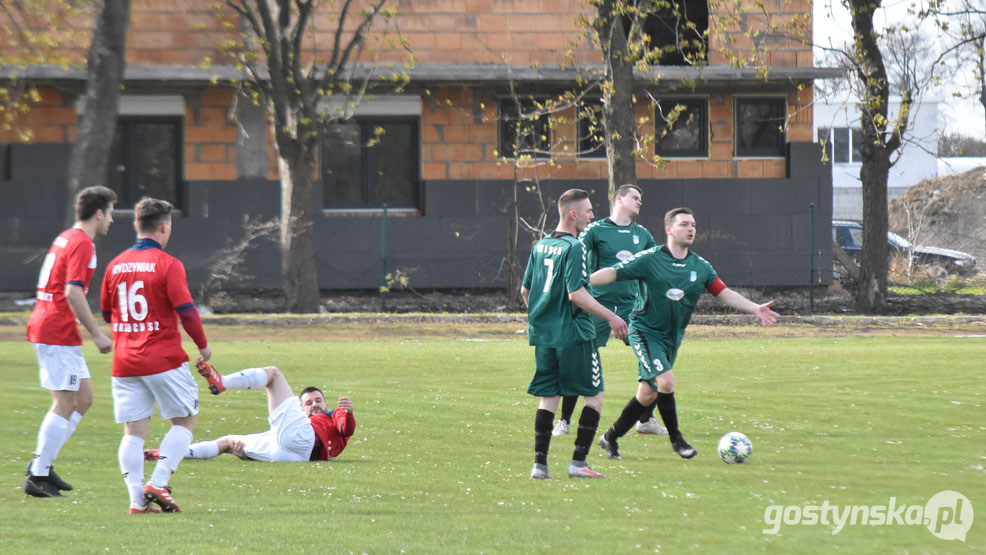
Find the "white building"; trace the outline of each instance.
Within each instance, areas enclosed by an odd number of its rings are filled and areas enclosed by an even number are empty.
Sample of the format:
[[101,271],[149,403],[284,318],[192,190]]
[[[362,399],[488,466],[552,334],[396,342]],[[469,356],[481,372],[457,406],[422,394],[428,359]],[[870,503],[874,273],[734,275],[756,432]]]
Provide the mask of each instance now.
[[[829,157],[832,161],[833,183],[833,218],[861,219],[862,213],[859,148],[862,138],[858,109],[855,100],[817,99],[814,108],[814,123],[816,139],[820,144],[824,138],[829,150]],[[937,145],[939,132],[938,119],[939,99],[925,99],[911,108],[910,126],[905,136],[905,145],[895,155],[897,162],[891,167],[888,182],[888,200],[901,195],[908,188],[924,179],[938,177]],[[899,108],[900,97],[891,97],[890,102],[889,118],[893,121]]]

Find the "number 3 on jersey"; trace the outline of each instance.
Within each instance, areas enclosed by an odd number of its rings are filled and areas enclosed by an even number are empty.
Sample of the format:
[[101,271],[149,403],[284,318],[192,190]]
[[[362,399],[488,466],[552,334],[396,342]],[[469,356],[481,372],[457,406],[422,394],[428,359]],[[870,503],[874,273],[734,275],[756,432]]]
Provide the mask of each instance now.
[[142,280],[138,280],[131,284],[128,292],[127,283],[120,283],[117,288],[121,319],[124,322],[128,322],[130,318],[136,321],[143,321],[146,317],[148,313],[148,304],[145,297],[138,292],[145,286]]

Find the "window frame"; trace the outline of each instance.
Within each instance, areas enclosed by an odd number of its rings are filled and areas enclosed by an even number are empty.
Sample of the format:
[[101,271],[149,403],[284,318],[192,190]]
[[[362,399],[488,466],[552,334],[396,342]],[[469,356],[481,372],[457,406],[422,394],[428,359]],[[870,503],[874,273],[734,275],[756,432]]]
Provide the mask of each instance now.
[[778,131],[776,147],[747,149],[741,153],[740,138],[741,125],[740,118],[740,108],[742,103],[769,102],[781,107],[779,120],[786,123],[788,109],[786,96],[757,95],[735,96],[734,103],[733,131],[734,151],[734,158],[741,159],[772,159],[785,158],[785,149],[787,142],[787,131],[783,129]]
[[363,200],[360,204],[330,204],[328,196],[325,192],[326,183],[325,174],[326,169],[325,161],[327,156],[325,139],[319,141],[319,153],[320,161],[318,175],[318,180],[322,187],[322,210],[326,212],[369,211],[383,210],[383,203],[374,199],[374,184],[372,177],[371,157],[367,152],[373,147],[368,144],[373,134],[373,129],[380,124],[410,123],[412,140],[410,157],[414,162],[415,170],[411,176],[411,205],[387,205],[387,210],[420,213],[423,207],[422,197],[421,176],[422,163],[421,158],[421,117],[416,115],[392,115],[375,114],[371,115],[357,115],[337,123],[342,124],[354,124],[359,125],[360,173],[360,189]]
[[[504,147],[504,126],[513,124],[514,120],[505,117],[503,108],[504,104],[509,102],[512,106],[516,105],[514,97],[499,97],[497,101],[497,150],[500,154],[499,158],[504,158],[508,160],[518,160],[518,152],[511,152],[506,156],[507,151]],[[530,155],[531,160],[549,160],[553,157],[552,146],[552,132],[550,120],[550,114],[545,114],[532,121],[536,125],[543,121],[545,129],[543,134],[546,138],[544,144],[546,148],[540,149],[538,143],[534,145],[535,152]],[[525,112],[525,104],[543,103],[551,99],[547,96],[532,96],[519,99],[521,113]],[[513,144],[509,148],[513,150]]]
[[[655,131],[654,149],[656,154],[663,158],[676,159],[708,159],[710,155],[710,124],[709,120],[710,102],[708,96],[675,96],[658,99],[658,105],[654,107]],[[664,119],[657,114],[658,110],[666,112],[660,104],[664,102],[670,102],[672,111],[677,104],[696,103],[701,103],[700,142],[702,146],[700,149],[686,149],[664,152],[660,151],[660,134],[666,127]]]
[[[121,211],[132,211],[141,198],[136,198],[131,201],[127,191],[132,191],[135,184],[135,178],[129,168],[137,166],[134,162],[136,154],[135,142],[133,138],[133,127],[140,124],[173,124],[175,128],[174,166],[175,174],[174,198],[165,198],[161,199],[172,203],[177,212],[182,212],[186,204],[185,197],[187,189],[184,174],[184,154],[185,140],[184,117],[179,115],[157,114],[120,114],[117,118],[117,126],[123,126],[121,139],[123,162],[124,166],[122,191],[118,192],[118,199],[116,203]],[[109,167],[108,172],[116,171],[114,167]],[[110,160],[110,164],[114,164],[117,160]]]

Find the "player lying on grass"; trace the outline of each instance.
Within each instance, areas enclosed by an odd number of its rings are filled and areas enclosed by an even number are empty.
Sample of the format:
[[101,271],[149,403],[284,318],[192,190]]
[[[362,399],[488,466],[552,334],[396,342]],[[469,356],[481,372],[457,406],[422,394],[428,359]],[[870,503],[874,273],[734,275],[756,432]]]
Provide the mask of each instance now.
[[[332,460],[341,454],[356,429],[351,400],[347,397],[339,397],[336,409],[329,410],[321,390],[312,386],[305,389],[296,397],[283,374],[277,367],[251,368],[227,375],[221,375],[208,363],[200,359],[196,365],[198,372],[208,381],[210,390],[215,396],[230,388],[253,389],[265,387],[268,401],[269,421],[271,427],[267,432],[245,435],[227,435],[214,440],[191,444],[185,459],[211,459],[223,453],[232,453],[242,459],[270,462],[292,462]],[[147,450],[144,457],[150,460],[158,460],[158,450]]]

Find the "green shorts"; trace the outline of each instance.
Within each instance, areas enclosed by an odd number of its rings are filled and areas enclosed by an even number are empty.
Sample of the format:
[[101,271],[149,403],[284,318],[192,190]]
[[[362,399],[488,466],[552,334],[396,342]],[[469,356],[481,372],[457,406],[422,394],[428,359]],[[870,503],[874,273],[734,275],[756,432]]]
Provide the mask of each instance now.
[[595,342],[592,340],[573,343],[559,347],[535,345],[536,372],[528,387],[528,393],[538,397],[567,396],[593,396],[604,391],[602,368]]
[[656,334],[645,330],[632,329],[628,337],[631,346],[638,359],[638,381],[645,381],[657,392],[656,377],[666,372],[671,371],[676,353],[670,352]]
[[[597,347],[605,347],[611,335],[611,329],[608,323],[604,320],[594,315],[589,315],[595,329]],[[625,321],[629,323],[629,318],[632,311],[632,304],[622,307],[605,304],[602,305],[613,311]]]

